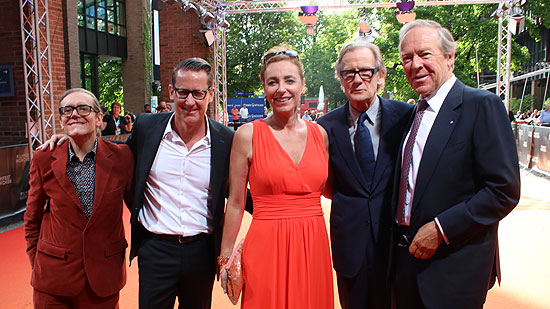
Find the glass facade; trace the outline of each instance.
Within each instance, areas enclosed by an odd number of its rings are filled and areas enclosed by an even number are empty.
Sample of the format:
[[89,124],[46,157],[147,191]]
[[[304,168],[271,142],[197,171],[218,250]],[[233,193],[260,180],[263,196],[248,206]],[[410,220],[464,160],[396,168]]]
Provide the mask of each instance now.
[[77,4],[78,20],[78,26],[88,29],[119,36],[126,37],[125,0],[78,0]]

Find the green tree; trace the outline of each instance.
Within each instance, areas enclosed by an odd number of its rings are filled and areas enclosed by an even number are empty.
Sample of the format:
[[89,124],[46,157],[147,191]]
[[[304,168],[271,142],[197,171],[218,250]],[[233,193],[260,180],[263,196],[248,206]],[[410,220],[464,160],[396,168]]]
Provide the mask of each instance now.
[[[489,70],[496,71],[498,25],[498,21],[490,16],[497,5],[457,5],[453,6],[427,6],[414,8],[418,19],[431,19],[437,21],[450,30],[458,44],[457,48],[454,74],[467,85],[477,87],[477,71]],[[418,96],[412,90],[406,81],[399,56],[398,45],[398,33],[401,26],[397,21],[392,9],[380,9],[381,28],[379,32],[383,35],[374,42],[380,46],[386,62],[386,66],[389,67],[386,83],[386,90],[394,94],[395,98],[403,100]],[[528,49],[513,42],[512,49],[512,71],[519,70],[524,62],[529,56]],[[478,61],[476,61],[476,47],[478,56]]]
[[323,86],[325,95],[331,108],[343,105],[347,100],[346,96],[340,88],[340,82],[335,76],[334,65],[337,59],[339,51],[344,44],[352,39],[357,27],[357,20],[355,11],[347,11],[340,14],[327,14],[320,13],[315,35],[311,36],[311,47],[305,50],[303,62],[305,71],[307,91],[306,95],[310,97],[318,97],[320,86]]
[[109,109],[114,102],[120,102],[124,109],[123,100],[122,65],[121,59],[114,59],[116,60],[99,61],[98,67],[99,97],[100,103]]
[[226,42],[227,56],[226,57],[228,97],[233,97],[236,91],[252,91],[258,94],[262,92],[261,82],[259,76],[263,53],[272,47],[282,43],[286,43],[300,53],[303,52],[303,48],[305,39],[305,29],[302,33],[302,26],[294,13],[288,12],[277,12],[275,13],[250,13],[229,15],[228,20],[231,25],[226,32]]

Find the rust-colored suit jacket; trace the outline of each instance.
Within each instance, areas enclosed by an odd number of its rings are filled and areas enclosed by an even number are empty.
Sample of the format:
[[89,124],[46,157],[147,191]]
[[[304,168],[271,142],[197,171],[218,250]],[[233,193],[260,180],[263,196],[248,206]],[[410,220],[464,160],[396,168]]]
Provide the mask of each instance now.
[[90,220],[86,220],[79,198],[66,172],[68,157],[68,142],[52,151],[38,151],[34,153],[30,168],[30,186],[25,217],[25,236],[27,243],[27,251],[32,269],[31,285],[38,291],[55,295],[72,297],[81,292],[87,280],[93,291],[102,298],[119,292],[126,283],[125,250],[128,245],[125,238],[122,217],[123,197],[130,197],[133,174],[133,156],[128,146],[111,143],[98,138],[96,156],[94,205]]

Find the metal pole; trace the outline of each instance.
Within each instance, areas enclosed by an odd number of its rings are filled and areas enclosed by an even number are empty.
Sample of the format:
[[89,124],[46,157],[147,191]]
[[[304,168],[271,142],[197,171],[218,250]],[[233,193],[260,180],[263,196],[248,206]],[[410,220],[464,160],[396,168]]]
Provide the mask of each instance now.
[[477,43],[475,44],[476,58],[476,65],[477,81],[477,86],[479,89],[480,85],[479,70],[478,51],[478,47],[479,43]]
[[507,112],[509,109],[510,91],[510,87],[511,65],[511,56],[512,34],[512,23],[510,22],[510,18],[508,15],[507,40],[507,47],[506,52],[507,50],[506,64],[505,87],[505,94],[504,92],[505,97],[504,102],[505,100],[505,105]]
[[524,84],[522,95],[522,97],[520,103],[519,109],[520,111],[523,103],[526,87],[526,85],[528,80],[526,77]]
[[546,74],[547,78],[546,87],[545,85],[545,90],[543,98],[543,104],[545,103],[547,95],[548,87],[549,82],[550,74],[548,71]]

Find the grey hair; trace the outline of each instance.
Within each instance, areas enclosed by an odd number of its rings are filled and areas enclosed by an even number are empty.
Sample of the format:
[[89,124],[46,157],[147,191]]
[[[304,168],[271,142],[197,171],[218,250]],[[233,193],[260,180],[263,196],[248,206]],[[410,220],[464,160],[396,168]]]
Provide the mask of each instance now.
[[386,73],[386,67],[385,67],[381,52],[378,46],[372,43],[364,41],[352,41],[344,45],[340,51],[337,61],[335,64],[335,76],[338,80],[339,76],[339,73],[342,68],[342,60],[345,54],[356,49],[362,48],[366,48],[370,49],[373,53],[375,57],[375,63],[376,69],[384,74]]
[[417,19],[417,20],[407,23],[401,28],[399,35],[399,51],[401,51],[402,43],[404,39],[408,32],[417,27],[428,27],[436,29],[439,36],[439,40],[438,44],[441,51],[444,55],[448,55],[455,56],[456,49],[457,43],[454,39],[450,31],[442,26],[438,22],[430,20],[421,19]]
[[[87,94],[87,95],[91,97],[92,101],[92,110],[98,114],[102,114],[101,107],[101,106],[96,96],[91,92],[83,88],[71,88],[73,89],[66,90],[61,96],[59,100],[59,106],[65,97],[66,98],[69,94],[78,92]],[[96,136],[101,136],[101,130],[98,126],[96,129]]]

